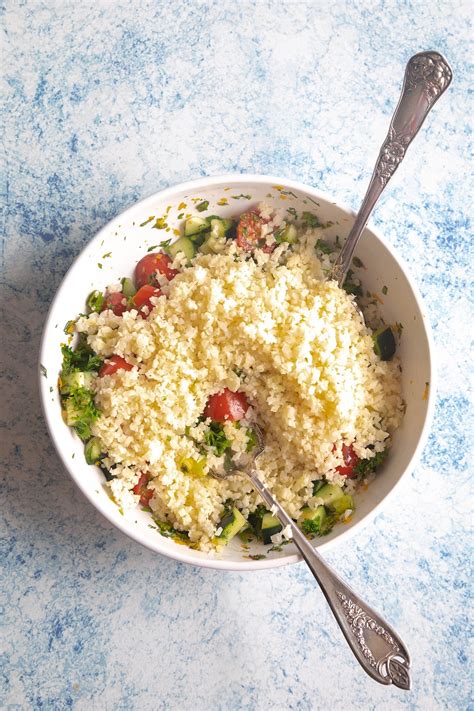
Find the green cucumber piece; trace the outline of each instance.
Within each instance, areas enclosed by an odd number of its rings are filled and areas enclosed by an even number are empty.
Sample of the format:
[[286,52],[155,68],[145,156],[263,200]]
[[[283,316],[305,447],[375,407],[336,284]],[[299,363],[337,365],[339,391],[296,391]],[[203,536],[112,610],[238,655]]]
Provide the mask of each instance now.
[[343,491],[341,487],[337,485],[327,483],[317,491],[317,497],[323,500],[323,503],[327,506],[332,507],[335,501],[345,496]]
[[290,223],[276,231],[275,236],[275,241],[278,243],[286,242],[292,244],[297,243],[297,230],[294,224]]
[[207,219],[195,216],[189,218],[185,220],[184,229],[184,235],[187,237],[191,237],[205,231],[209,230],[209,223]]
[[336,514],[341,515],[347,510],[354,510],[354,504],[352,496],[345,493],[343,496],[337,499],[330,504],[330,507]]
[[223,540],[227,543],[247,525],[247,521],[241,513],[235,506],[230,509],[226,510],[218,526],[222,531],[217,538]]
[[210,220],[211,235],[217,238],[225,237],[226,232],[233,226],[233,221],[228,219],[220,218],[216,217],[212,217]]
[[386,327],[383,327],[374,332],[373,336],[374,344],[374,351],[384,362],[392,359],[396,351],[396,341],[392,330],[390,326]]
[[298,524],[303,532],[310,537],[317,536],[323,536],[330,532],[336,520],[335,514],[329,514],[325,506],[321,505],[314,509],[309,508],[311,507],[305,507],[301,510]]
[[225,249],[226,245],[226,241],[225,237],[217,237],[211,233],[199,247],[199,251],[204,254],[215,254],[222,253]]
[[167,251],[170,257],[174,259],[178,253],[184,253],[186,257],[190,260],[195,256],[195,247],[192,242],[188,237],[183,236],[171,244],[167,247]]
[[90,465],[97,464],[103,456],[100,440],[94,436],[85,444],[84,451],[86,462]]
[[122,287],[122,292],[125,297],[129,298],[133,297],[136,293],[136,289],[132,279],[124,277],[121,281]]
[[89,372],[76,371],[60,377],[61,379],[60,394],[66,395],[79,388],[89,389],[96,373]]
[[270,513],[265,513],[263,516],[261,526],[261,533],[263,540],[263,544],[270,544],[272,536],[282,531],[282,525],[276,517]]

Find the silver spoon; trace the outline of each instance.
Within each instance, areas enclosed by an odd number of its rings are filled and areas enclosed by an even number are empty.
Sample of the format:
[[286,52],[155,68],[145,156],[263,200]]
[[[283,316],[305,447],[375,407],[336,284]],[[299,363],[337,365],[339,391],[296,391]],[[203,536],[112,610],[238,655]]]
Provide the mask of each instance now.
[[[340,579],[301,532],[298,527],[259,479],[254,467],[245,472],[265,502],[278,518],[284,528],[290,526],[293,541],[318,582],[347,641],[357,659],[366,672],[375,680],[385,685],[393,684],[401,689],[410,690],[410,658],[407,650],[400,638],[382,617],[360,599],[358,595]],[[414,55],[407,64],[401,96],[391,122],[388,134],[383,144],[366,194],[351,231],[334,265],[331,276],[342,286],[351,262],[355,247],[371,213],[383,190],[403,158],[408,147],[420,128],[432,107],[452,81],[452,71],[444,58],[437,52],[430,51]],[[261,430],[253,424],[259,441],[254,453],[253,465],[264,448],[264,440]],[[218,478],[225,478],[233,473],[220,474],[212,472]]]
[[258,440],[252,454],[253,458],[246,470],[230,471],[221,473],[214,471],[210,474],[220,480],[237,473],[246,474],[269,508],[278,518],[284,528],[290,526],[293,541],[316,579],[347,641],[359,663],[372,678],[385,685],[393,684],[402,689],[410,690],[409,670],[410,666],[410,658],[407,650],[400,638],[384,619],[364,602],[335,572],[323,559],[271,493],[262,483],[258,477],[254,466],[257,459],[264,449],[264,440],[262,431],[257,425],[252,424]]
[[388,134],[382,146],[365,196],[352,228],[334,264],[330,278],[336,280],[341,287],[347,275],[355,248],[370,215],[385,187],[403,159],[407,149],[421,127],[426,117],[436,102],[448,87],[452,79],[452,70],[442,55],[434,50],[415,54],[408,62],[406,69],[401,95],[390,124]]

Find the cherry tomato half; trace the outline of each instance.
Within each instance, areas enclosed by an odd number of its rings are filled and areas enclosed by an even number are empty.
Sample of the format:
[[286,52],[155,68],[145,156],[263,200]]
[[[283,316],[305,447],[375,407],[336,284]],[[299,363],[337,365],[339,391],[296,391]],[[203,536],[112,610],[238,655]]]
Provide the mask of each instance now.
[[212,395],[207,402],[204,412],[204,416],[218,422],[233,421],[238,421],[244,417],[249,407],[247,399],[244,393],[240,392],[233,392],[226,388],[222,392]]
[[275,249],[276,245],[269,245],[265,243],[265,238],[262,237],[262,227],[268,220],[263,219],[257,211],[251,211],[241,215],[237,227],[237,244],[245,251],[250,252],[257,248],[261,248],[265,252],[270,253]]
[[179,272],[171,268],[170,265],[173,262],[169,256],[161,252],[157,253],[151,253],[146,255],[136,265],[134,274],[137,290],[146,285],[150,285],[159,286],[156,277],[157,272],[165,276],[170,282]]
[[134,366],[126,361],[125,359],[120,356],[116,355],[112,355],[111,357],[105,360],[102,366],[99,371],[99,378],[107,375],[111,375],[121,369],[128,371],[132,369]]
[[124,312],[128,310],[127,300],[123,293],[119,292],[115,292],[106,295],[104,299],[103,305],[101,310],[111,309],[115,315],[119,316],[123,315]]
[[346,446],[344,443],[342,446],[342,452],[344,461],[344,465],[342,465],[336,468],[336,471],[342,475],[348,478],[353,478],[357,475],[354,471],[354,468],[359,461],[359,457],[355,453],[352,445]]
[[[154,307],[150,300],[153,297],[159,297],[162,293],[160,289],[148,284],[142,286],[132,298],[133,305],[136,307],[141,317],[145,319]],[[144,307],[147,307],[147,311],[143,311]]]
[[133,493],[140,496],[139,503],[143,506],[148,507],[150,499],[151,499],[154,493],[153,490],[147,488],[149,477],[146,473],[142,473],[138,482],[133,488]]

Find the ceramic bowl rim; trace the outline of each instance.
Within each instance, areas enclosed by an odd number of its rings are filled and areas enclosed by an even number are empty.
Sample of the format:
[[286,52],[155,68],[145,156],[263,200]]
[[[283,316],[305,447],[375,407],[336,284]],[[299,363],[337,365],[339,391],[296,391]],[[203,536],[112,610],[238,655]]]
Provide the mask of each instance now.
[[[43,327],[38,363],[40,395],[41,404],[48,431],[57,452],[70,477],[93,506],[113,525],[126,535],[147,548],[176,561],[206,568],[231,571],[244,571],[268,569],[299,562],[303,559],[296,553],[271,559],[234,561],[213,557],[197,559],[190,554],[185,546],[178,546],[172,551],[160,549],[160,536],[157,536],[157,545],[151,545],[143,539],[138,528],[133,527],[126,519],[114,520],[89,489],[75,474],[72,460],[67,459],[56,435],[45,380],[42,376],[40,364],[44,361],[50,323],[56,304],[61,297],[71,271],[78,261],[94,242],[101,240],[114,223],[120,223],[129,211],[142,207],[144,213],[148,204],[154,204],[157,200],[164,201],[177,192],[194,191],[226,183],[255,183],[275,185],[299,191],[333,204],[352,218],[356,213],[345,205],[326,193],[300,182],[278,176],[242,173],[220,175],[209,176],[169,186],[131,204],[105,224],[80,251],[65,274],[50,305]],[[409,269],[375,227],[369,224],[368,228],[399,266],[406,278],[422,318],[428,345],[428,367],[430,383],[426,406],[426,412],[419,439],[409,462],[392,487],[372,509],[349,529],[343,529],[333,540],[318,542],[317,551],[325,552],[346,541],[373,520],[417,462],[426,443],[432,422],[436,395],[436,374],[434,364],[434,348],[431,327],[424,308],[421,295]]]

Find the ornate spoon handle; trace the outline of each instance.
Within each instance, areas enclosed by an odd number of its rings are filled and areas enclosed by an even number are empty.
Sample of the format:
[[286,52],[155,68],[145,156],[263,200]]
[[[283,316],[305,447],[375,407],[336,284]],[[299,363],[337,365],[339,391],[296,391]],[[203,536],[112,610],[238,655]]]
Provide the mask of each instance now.
[[375,680],[385,685],[393,684],[402,689],[410,690],[409,670],[410,666],[410,657],[401,639],[382,617],[371,608],[347,585],[339,577],[314,548],[269,491],[252,471],[248,475],[253,484],[269,507],[276,515],[284,527],[291,526],[293,540],[317,581],[348,643],[357,659],[366,672]]
[[441,54],[432,51],[415,54],[407,64],[401,95],[390,125],[387,137],[382,145],[368,189],[349,235],[334,265],[331,277],[342,286],[351,263],[353,253],[360,236],[376,203],[388,182],[405,156],[406,150],[420,129],[426,117],[436,102],[448,87],[452,79],[452,72],[448,64]]

